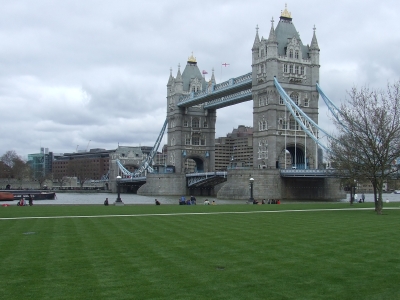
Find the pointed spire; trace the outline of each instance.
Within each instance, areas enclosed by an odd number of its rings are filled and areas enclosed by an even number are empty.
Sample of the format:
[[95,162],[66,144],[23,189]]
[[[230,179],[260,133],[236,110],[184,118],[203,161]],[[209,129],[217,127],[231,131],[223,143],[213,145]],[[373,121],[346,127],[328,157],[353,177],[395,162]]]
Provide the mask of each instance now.
[[272,16],[271,23],[271,27],[269,36],[268,41],[268,43],[277,43],[277,41],[274,29],[274,20]]
[[260,40],[258,32],[259,27],[258,26],[257,24],[256,30],[256,34],[255,39],[254,41],[252,50],[258,49],[259,48]]
[[320,50],[320,48],[319,48],[316,36],[316,28],[314,24],[313,31],[314,31],[313,33],[313,37],[311,42],[310,49]]
[[183,82],[182,77],[180,70],[180,64],[178,64],[178,72],[176,78],[176,82]]
[[167,84],[168,86],[172,85],[172,84],[174,80],[173,76],[172,75],[172,68],[170,68],[170,74],[169,79]]
[[215,84],[216,83],[215,78],[214,72],[214,68],[212,68],[212,75],[210,81],[211,79],[211,82]]

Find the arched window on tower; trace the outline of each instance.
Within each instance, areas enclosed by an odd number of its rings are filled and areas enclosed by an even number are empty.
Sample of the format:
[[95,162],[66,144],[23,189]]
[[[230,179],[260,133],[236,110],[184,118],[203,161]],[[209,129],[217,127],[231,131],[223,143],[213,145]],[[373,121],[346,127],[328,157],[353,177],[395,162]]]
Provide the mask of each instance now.
[[199,141],[200,141],[199,137],[193,137],[192,140],[192,145],[199,145]]
[[292,94],[291,92],[290,98],[294,101],[296,105],[299,105],[299,94],[297,92],[293,92]]
[[295,58],[298,59],[299,59],[299,52],[297,49],[295,52]]
[[289,65],[285,64],[284,63],[283,68],[284,73],[287,73],[288,71],[288,66]]
[[293,58],[293,49],[290,49],[289,52],[289,57],[292,58]]
[[295,68],[295,74],[300,74],[299,71],[299,66],[296,65]]
[[192,121],[192,128],[199,128],[200,127],[199,124],[199,119],[197,118],[193,118]]

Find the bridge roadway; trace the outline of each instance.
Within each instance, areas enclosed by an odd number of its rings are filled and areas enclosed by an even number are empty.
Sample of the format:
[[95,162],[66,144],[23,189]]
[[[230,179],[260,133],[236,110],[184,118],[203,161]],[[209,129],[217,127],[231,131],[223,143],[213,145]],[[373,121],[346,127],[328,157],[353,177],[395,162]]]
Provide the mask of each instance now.
[[[187,186],[188,187],[214,186],[227,180],[228,172],[224,171],[219,171],[217,172],[212,172],[190,173],[186,174]],[[329,178],[338,177],[337,173],[332,169],[316,169],[318,170],[310,169],[280,169],[280,177],[293,177],[302,178],[306,177],[311,178]],[[144,176],[142,177],[137,177],[121,178],[119,183],[124,184],[131,183],[142,184],[146,183],[147,178]]]
[[189,107],[206,103],[203,109],[216,109],[228,106],[247,101],[252,100],[252,72],[233,78],[219,84],[213,85],[206,89],[207,90],[195,93],[193,92],[180,98],[177,107]]

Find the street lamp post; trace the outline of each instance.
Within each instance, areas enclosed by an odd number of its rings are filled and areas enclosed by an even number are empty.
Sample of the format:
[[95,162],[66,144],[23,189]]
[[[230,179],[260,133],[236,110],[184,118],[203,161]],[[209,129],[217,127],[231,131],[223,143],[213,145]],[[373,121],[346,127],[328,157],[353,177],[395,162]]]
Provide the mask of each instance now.
[[124,205],[124,204],[121,199],[120,196],[120,184],[121,176],[118,175],[116,178],[117,188],[117,198],[115,202],[114,201],[114,205]]
[[252,202],[254,201],[253,194],[253,188],[254,178],[251,177],[249,180],[250,184],[250,201]]

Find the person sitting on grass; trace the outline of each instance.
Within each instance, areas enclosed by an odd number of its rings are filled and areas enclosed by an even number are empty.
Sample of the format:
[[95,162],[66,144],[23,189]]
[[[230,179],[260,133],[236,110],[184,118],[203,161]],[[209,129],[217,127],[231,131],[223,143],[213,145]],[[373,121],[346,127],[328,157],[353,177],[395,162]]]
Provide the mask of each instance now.
[[157,205],[161,205],[161,204],[156,198],[155,200],[155,204]]
[[109,205],[109,202],[107,197],[104,202],[104,205],[107,206]]
[[210,203],[208,199],[205,199],[204,201],[204,205],[210,205]]

